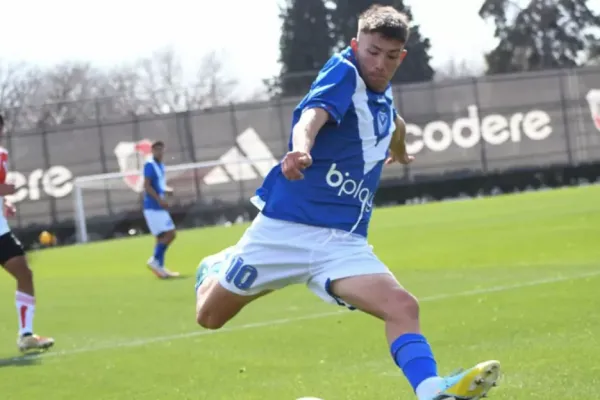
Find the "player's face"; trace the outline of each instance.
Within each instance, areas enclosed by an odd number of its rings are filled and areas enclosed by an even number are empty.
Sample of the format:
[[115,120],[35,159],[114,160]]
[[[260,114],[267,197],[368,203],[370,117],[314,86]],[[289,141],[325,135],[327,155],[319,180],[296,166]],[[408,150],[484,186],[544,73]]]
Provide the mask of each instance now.
[[164,151],[164,147],[162,146],[157,146],[152,149],[153,157],[157,160],[162,160]]
[[371,90],[381,91],[385,90],[405,56],[406,52],[403,42],[388,39],[377,33],[368,34],[364,33],[360,33],[358,39],[353,39],[351,45],[357,59],[363,80]]

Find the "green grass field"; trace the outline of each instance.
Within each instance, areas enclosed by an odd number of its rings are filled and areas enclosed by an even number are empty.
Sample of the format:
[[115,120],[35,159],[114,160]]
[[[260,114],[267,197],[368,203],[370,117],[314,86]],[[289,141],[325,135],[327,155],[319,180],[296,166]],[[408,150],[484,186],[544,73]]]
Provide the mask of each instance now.
[[[127,400],[209,399],[244,400],[293,400],[307,395],[329,400],[366,400],[413,399],[411,390],[390,359],[380,321],[324,303],[300,285],[266,297],[251,305],[220,332],[208,332],[195,325],[193,277],[199,259],[236,241],[244,226],[183,231],[167,256],[169,267],[188,275],[183,280],[159,281],[144,267],[154,239],[144,237],[47,250],[32,254],[38,290],[36,331],[56,337],[57,345],[42,357],[16,360],[16,313],[14,305],[14,283],[6,274],[0,282],[0,399],[7,400],[59,400],[82,399]],[[501,386],[490,395],[491,399],[517,400],[554,399],[597,400],[600,393],[600,186],[467,201],[376,210],[369,238],[381,258],[391,267],[401,282],[421,299],[424,331],[434,346],[442,374],[488,359],[500,359],[505,375]]]

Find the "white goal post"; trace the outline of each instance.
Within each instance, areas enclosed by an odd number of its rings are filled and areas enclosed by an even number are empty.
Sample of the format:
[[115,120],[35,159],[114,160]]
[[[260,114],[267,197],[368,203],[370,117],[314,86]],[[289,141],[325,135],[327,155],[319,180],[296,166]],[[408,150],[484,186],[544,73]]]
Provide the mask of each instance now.
[[[256,189],[270,170],[279,162],[273,157],[258,159],[248,159],[234,149],[218,159],[213,161],[172,165],[165,168],[167,185],[174,190],[173,199],[176,203],[195,204],[207,204],[224,201],[234,202],[244,198],[249,201]],[[73,182],[74,217],[77,243],[85,243],[91,240],[88,229],[88,218],[95,218],[107,220],[112,215],[137,213],[142,214],[141,200],[143,193],[143,178],[141,168],[143,163],[137,159],[133,168],[120,167],[130,172],[118,172],[76,177]]]

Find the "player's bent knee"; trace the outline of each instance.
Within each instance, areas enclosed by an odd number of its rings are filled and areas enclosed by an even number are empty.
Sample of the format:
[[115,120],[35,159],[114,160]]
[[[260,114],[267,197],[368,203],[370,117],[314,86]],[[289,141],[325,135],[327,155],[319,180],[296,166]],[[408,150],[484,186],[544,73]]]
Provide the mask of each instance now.
[[224,305],[224,307],[215,307],[205,302],[197,307],[196,314],[196,322],[205,329],[213,330],[217,330],[223,327],[241,308],[233,306],[230,304]]
[[198,290],[198,295],[196,309],[196,322],[205,329],[215,330],[221,328],[243,308],[244,304],[236,298],[236,295],[228,291],[219,284],[217,279],[205,281]]
[[167,231],[164,239],[167,244],[169,244],[173,242],[176,236],[175,230]]
[[400,319],[403,320],[409,319],[410,320],[417,320],[419,317],[419,303],[416,297],[407,291],[401,288],[396,288],[391,290],[387,304],[384,311],[385,319],[390,320]]
[[349,277],[340,279],[333,282],[331,288],[333,292],[347,303],[382,320],[411,321],[418,319],[419,313],[419,304],[417,300],[413,295],[402,288],[394,278],[388,275],[374,274],[375,275]]
[[26,260],[24,256],[18,256],[20,257],[15,257],[9,260],[4,266],[7,271],[14,276],[15,279],[20,283],[29,284],[33,282],[33,271],[29,267]]
[[220,318],[218,314],[216,315],[209,310],[202,308],[197,311],[196,316],[196,320],[199,325],[206,329],[215,330],[219,329],[224,326],[227,320],[223,318]]

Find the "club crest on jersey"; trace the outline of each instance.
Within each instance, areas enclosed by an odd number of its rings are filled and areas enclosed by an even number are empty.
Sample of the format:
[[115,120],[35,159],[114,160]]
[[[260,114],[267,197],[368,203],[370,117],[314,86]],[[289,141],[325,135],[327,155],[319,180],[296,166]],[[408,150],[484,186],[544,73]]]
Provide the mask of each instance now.
[[380,108],[376,114],[376,121],[375,134],[377,138],[376,145],[384,138],[390,133],[390,126],[391,122],[389,109],[387,108]]
[[600,89],[591,89],[586,96],[586,97],[590,110],[592,119],[598,131],[600,131]]
[[141,173],[145,162],[152,156],[152,142],[146,138],[137,142],[122,142],[118,143],[114,150],[118,162],[119,168],[122,173],[130,173],[123,178],[126,185],[133,190],[138,193],[142,192],[144,179]]

